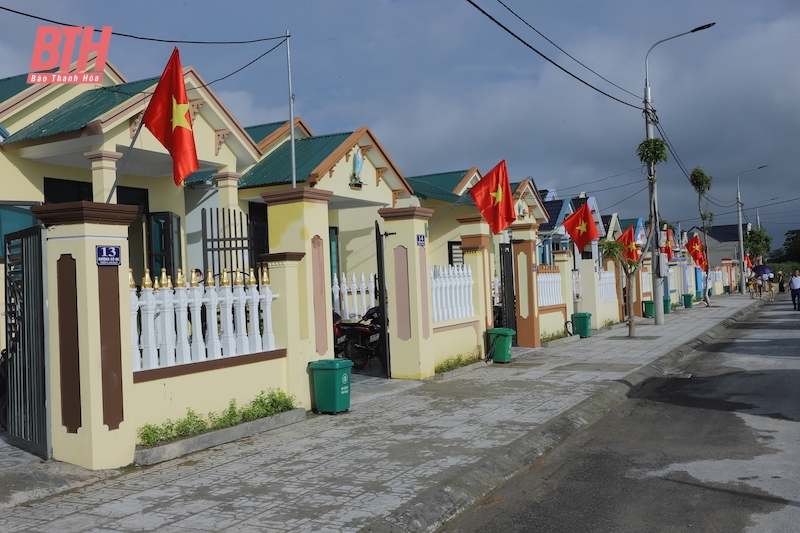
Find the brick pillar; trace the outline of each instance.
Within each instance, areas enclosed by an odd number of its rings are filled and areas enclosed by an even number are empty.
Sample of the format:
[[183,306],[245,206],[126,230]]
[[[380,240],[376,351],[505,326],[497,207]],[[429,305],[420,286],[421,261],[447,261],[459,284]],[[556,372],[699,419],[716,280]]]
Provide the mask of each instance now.
[[430,293],[430,275],[427,263],[427,247],[418,245],[417,235],[425,235],[427,222],[433,213],[432,209],[417,207],[379,209],[378,213],[384,220],[384,232],[394,234],[385,237],[384,244],[390,342],[390,357],[391,377],[411,379],[419,379],[434,375],[435,364],[432,343],[426,342],[431,336],[432,324]]
[[[97,203],[105,203],[108,198],[116,178],[116,174],[117,170],[116,163],[123,155],[122,153],[104,150],[85,152],[83,155],[90,160],[91,164],[93,195],[93,201]],[[111,198],[111,203],[116,203],[116,190]]]
[[[73,202],[33,207],[32,211],[46,226],[46,272],[48,305],[50,415],[53,458],[92,469],[124,467],[132,462],[137,435],[126,409],[132,409],[133,386],[128,271],[128,225],[137,217],[137,206],[84,202]],[[120,246],[119,265],[98,266],[98,247]]]
[[541,344],[538,305],[538,289],[536,281],[536,248],[538,224],[530,223],[513,225],[513,248],[515,272],[516,313],[517,335],[517,344],[521,347],[539,347]]
[[494,327],[493,301],[492,294],[493,268],[491,260],[491,231],[488,224],[480,214],[475,216],[458,217],[457,220],[461,228],[461,249],[464,255],[464,263],[472,268],[474,284],[473,289],[473,300],[476,316],[483,316],[486,330]]
[[[285,283],[294,283],[288,287],[296,287],[297,308],[286,307],[287,320],[295,320],[297,325],[291,327],[292,335],[296,335],[295,350],[287,350],[288,380],[294,393],[300,398],[304,387],[309,388],[308,363],[315,360],[333,358],[332,302],[329,243],[328,203],[333,192],[304,187],[292,189],[266,192],[261,195],[268,207],[270,254],[261,257],[274,262],[273,254],[290,254],[276,261],[292,261],[296,266],[287,263],[283,266]],[[276,309],[272,316],[277,317],[282,313]],[[277,333],[279,326],[276,321],[275,329]],[[311,404],[303,402],[309,408]]]

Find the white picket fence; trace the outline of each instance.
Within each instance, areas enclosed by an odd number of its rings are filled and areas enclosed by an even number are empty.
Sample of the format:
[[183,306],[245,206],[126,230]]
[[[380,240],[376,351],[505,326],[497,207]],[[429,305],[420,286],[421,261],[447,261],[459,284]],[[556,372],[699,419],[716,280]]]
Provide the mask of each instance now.
[[474,308],[472,294],[472,289],[474,282],[470,265],[457,264],[455,265],[439,265],[431,267],[431,281],[433,321],[438,322],[474,316]]
[[599,273],[599,298],[600,302],[609,302],[617,300],[616,276],[614,271],[609,271],[601,270]]
[[[172,281],[162,269],[161,285],[158,279],[151,281],[148,268],[139,293],[130,273],[130,298],[131,344],[134,371],[154,369],[267,351],[275,349],[271,310],[272,301],[279,297],[272,292],[265,272],[260,284],[251,268],[246,288],[243,274],[236,270],[232,284],[227,270],[223,270],[219,288],[215,286],[211,271],[208,276],[209,284],[204,287],[193,276],[188,284],[179,268],[176,278],[176,287],[172,288]],[[202,322],[207,326],[203,331]]]
[[333,303],[334,311],[344,319],[360,319],[368,310],[376,305],[375,277],[371,271],[368,277],[362,271],[358,282],[355,273],[351,272],[351,281],[348,285],[346,275],[343,271],[340,278],[334,273],[332,283]]
[[536,278],[537,282],[538,298],[538,303],[540,307],[563,304],[562,285],[560,270],[558,266],[538,265]]

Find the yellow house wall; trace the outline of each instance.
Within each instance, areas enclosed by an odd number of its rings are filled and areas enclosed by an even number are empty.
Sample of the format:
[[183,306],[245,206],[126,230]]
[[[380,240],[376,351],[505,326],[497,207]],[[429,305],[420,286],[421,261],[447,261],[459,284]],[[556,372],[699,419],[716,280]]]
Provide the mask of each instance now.
[[432,335],[429,341],[433,343],[433,357],[434,365],[438,365],[450,357],[461,355],[467,358],[484,355],[485,349],[482,337],[483,328],[481,326],[480,320],[475,317],[468,320],[463,319],[437,322],[433,323]]
[[133,384],[133,403],[125,407],[137,429],[148,423],[157,425],[169,420],[175,420],[186,417],[187,409],[191,408],[201,416],[213,412],[219,415],[229,404],[230,400],[236,400],[238,406],[242,407],[255,398],[260,392],[274,387],[286,391],[286,359],[279,359],[216,370]]
[[[375,208],[367,207],[334,211],[331,220],[331,226],[338,224],[339,232],[339,246],[340,270],[344,271],[349,279],[351,272],[360,275],[361,271],[367,274],[371,271],[377,274],[376,247],[374,223],[379,217]],[[383,224],[381,219],[380,224],[383,231]]]
[[477,210],[471,206],[458,206],[451,208],[451,203],[429,200],[424,203],[425,207],[433,208],[434,212],[429,221],[427,243],[429,265],[449,265],[449,257],[448,242],[452,241],[461,242],[461,226],[455,218],[474,214]]
[[539,315],[540,325],[540,331],[542,336],[563,332],[565,328],[565,323],[564,316],[560,310],[556,312],[543,313]]

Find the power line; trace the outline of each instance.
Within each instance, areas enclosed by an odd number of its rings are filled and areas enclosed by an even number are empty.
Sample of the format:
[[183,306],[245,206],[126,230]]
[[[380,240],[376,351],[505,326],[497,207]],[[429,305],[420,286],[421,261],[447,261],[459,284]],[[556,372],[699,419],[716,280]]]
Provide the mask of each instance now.
[[[203,41],[175,40],[147,37],[140,36],[112,31],[112,35],[139,40],[175,44],[219,45],[233,45],[250,44],[280,39],[285,39],[285,36],[270,37],[240,41]],[[0,6],[0,10],[2,10],[22,16],[49,23],[62,26],[81,27],[82,25],[71,24],[46,18],[16,10],[2,6]],[[94,32],[100,32],[100,29],[95,29]]]
[[617,177],[635,170],[641,170],[644,166],[635,167],[619,173],[596,180],[591,181],[578,185],[574,186],[566,187],[561,190],[581,189],[587,185],[604,181],[612,178]]
[[576,80],[601,94],[611,99],[634,109],[643,110],[643,108],[626,102],[607,93],[587,82],[558,64],[531,45],[476,4],[471,0],[465,0],[469,3],[497,25],[524,45],[557,68]]
[[639,96],[614,83],[601,75],[571,55],[543,34],[515,12],[501,0],[497,1],[518,19],[568,57],[604,81],[626,93],[634,97],[639,98]]
[[604,207],[604,209],[609,209],[616,206],[645,191],[648,190],[648,187],[644,187],[633,194],[616,203],[609,206]]

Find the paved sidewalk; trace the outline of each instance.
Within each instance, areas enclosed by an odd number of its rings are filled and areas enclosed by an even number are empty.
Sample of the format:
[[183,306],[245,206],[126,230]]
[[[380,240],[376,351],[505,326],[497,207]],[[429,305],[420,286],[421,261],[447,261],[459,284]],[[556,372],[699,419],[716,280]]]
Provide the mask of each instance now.
[[[725,328],[763,303],[738,295],[715,296],[712,307],[681,308],[666,316],[666,326],[656,328],[650,319],[637,322],[637,339],[628,339],[625,326],[594,333],[592,337],[533,350],[516,349],[510,364],[480,365],[471,371],[440,380],[418,381],[391,380],[354,376],[350,411],[335,416],[310,414],[308,420],[151,467],[92,473],[53,461],[44,463],[18,456],[19,465],[3,468],[4,452],[0,447],[0,531],[82,532],[87,531],[248,532],[433,531],[578,431],[604,415],[649,377],[677,372],[677,363],[710,336],[724,334]],[[85,486],[42,499],[36,498],[81,484]],[[38,476],[49,477],[47,491],[38,486]]]

